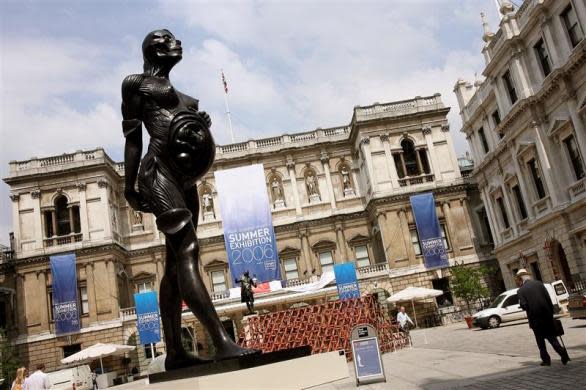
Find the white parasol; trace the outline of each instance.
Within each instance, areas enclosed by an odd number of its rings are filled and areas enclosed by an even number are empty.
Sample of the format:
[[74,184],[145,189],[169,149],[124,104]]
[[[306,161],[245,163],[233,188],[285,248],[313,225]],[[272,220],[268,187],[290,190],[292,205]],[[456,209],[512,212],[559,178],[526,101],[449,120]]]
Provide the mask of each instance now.
[[411,301],[415,324],[417,327],[417,320],[416,313],[414,309],[414,300],[420,300],[438,296],[439,296],[445,293],[441,290],[432,289],[419,287],[412,287],[410,286],[403,290],[390,296],[386,301],[392,302],[407,301]]
[[135,346],[114,344],[108,344],[98,343],[65,358],[60,361],[63,364],[80,363],[92,361],[98,359],[100,360],[100,365],[103,373],[104,372],[103,367],[102,358],[113,355],[122,355],[135,349]]

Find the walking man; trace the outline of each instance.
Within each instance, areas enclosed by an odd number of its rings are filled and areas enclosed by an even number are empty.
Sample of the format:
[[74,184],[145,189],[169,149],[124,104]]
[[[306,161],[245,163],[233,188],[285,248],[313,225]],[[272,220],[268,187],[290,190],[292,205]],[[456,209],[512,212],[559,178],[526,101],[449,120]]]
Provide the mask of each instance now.
[[[399,311],[397,315],[397,320],[400,326],[400,329],[405,332],[408,333],[411,326],[414,326],[413,322],[405,311],[405,307],[401,306]],[[412,324],[410,326],[408,323]]]
[[23,390],[46,390],[50,389],[51,385],[48,376],[44,371],[46,366],[42,363],[36,366],[36,371],[27,378],[24,383]]
[[553,305],[550,296],[542,282],[531,279],[526,269],[520,269],[516,275],[521,281],[522,285],[518,291],[519,303],[521,308],[526,311],[530,327],[534,333],[537,345],[540,351],[540,356],[542,361],[541,366],[551,366],[551,358],[547,351],[545,342],[546,338],[550,344],[561,357],[561,362],[565,365],[570,359],[566,350],[560,344],[557,339],[555,330]]

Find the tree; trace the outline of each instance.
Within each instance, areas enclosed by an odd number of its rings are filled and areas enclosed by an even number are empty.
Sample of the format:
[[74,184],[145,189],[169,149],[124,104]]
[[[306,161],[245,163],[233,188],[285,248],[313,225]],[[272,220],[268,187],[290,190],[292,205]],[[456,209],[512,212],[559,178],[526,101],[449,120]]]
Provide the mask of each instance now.
[[466,303],[468,314],[471,314],[470,305],[479,299],[487,297],[490,293],[488,288],[481,281],[490,273],[489,269],[483,266],[476,267],[470,266],[466,266],[462,263],[458,264],[456,261],[456,265],[451,268],[452,278],[451,277],[452,287],[452,291],[454,295],[463,299]]
[[0,329],[0,378],[4,378],[4,383],[0,385],[0,389],[9,389],[15,377],[16,371],[20,366],[20,360],[15,353],[14,348],[10,342],[4,329]]

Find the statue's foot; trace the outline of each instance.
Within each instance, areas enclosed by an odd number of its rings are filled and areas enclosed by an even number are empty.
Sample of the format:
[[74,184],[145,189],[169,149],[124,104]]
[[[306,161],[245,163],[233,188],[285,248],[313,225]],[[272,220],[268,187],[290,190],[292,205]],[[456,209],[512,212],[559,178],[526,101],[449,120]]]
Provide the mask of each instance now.
[[261,350],[255,349],[244,348],[233,342],[229,342],[224,345],[217,348],[216,350],[216,354],[214,358],[215,361],[225,360],[244,356],[261,354],[262,352]]
[[165,370],[171,370],[188,367],[209,363],[213,362],[213,360],[209,359],[202,358],[185,352],[173,354],[167,354],[165,361]]

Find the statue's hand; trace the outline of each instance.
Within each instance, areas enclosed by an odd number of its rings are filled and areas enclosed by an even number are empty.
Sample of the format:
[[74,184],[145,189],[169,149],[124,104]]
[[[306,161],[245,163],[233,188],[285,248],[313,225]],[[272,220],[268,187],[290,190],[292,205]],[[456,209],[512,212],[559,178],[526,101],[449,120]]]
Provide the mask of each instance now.
[[205,122],[206,123],[208,128],[210,128],[212,123],[210,116],[204,111],[200,111],[199,114]]
[[126,189],[124,194],[126,199],[131,207],[135,210],[145,212],[150,212],[150,211],[142,195],[137,191],[133,189]]

